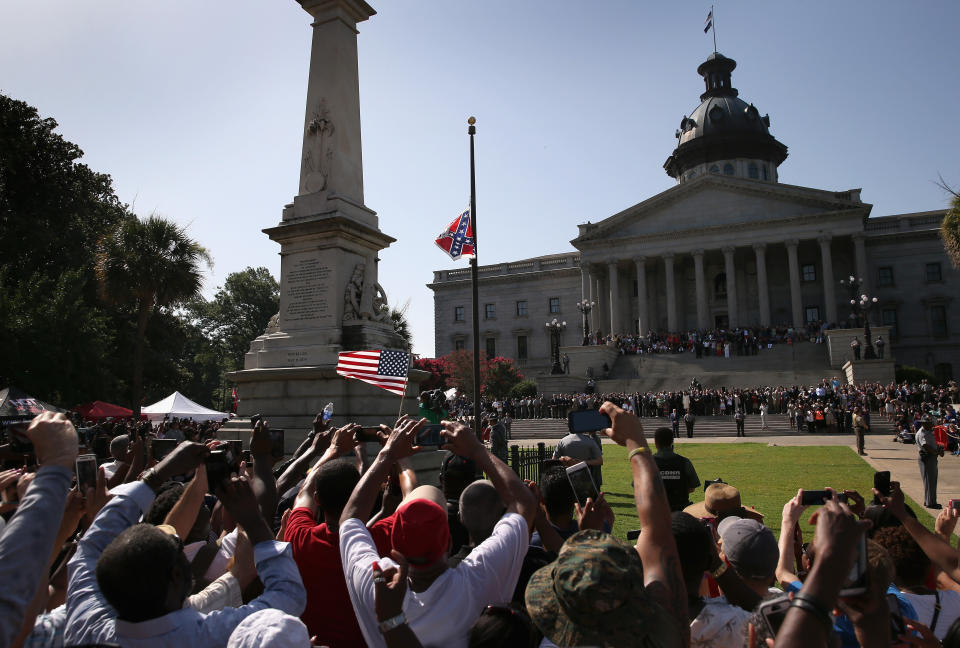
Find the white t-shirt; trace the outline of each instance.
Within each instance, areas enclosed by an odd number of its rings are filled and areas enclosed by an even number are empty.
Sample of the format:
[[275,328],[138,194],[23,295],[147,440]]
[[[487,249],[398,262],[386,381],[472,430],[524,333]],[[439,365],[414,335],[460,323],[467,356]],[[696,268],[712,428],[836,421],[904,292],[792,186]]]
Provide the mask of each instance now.
[[746,648],[747,638],[746,626],[751,616],[751,612],[746,611],[727,602],[724,596],[705,599],[704,606],[695,619],[690,623],[691,637],[690,648]]
[[[953,623],[960,615],[960,593],[950,590],[941,590],[939,593],[941,609],[935,628],[931,627],[931,629],[939,640],[943,639]],[[932,622],[936,600],[935,594],[917,594],[906,592],[902,592],[904,598],[912,604],[918,616],[917,620],[929,627]]]
[[[523,517],[515,513],[507,513],[497,523],[490,538],[478,545],[456,568],[448,569],[423,592],[407,591],[402,607],[409,625],[424,647],[467,648],[470,629],[487,605],[508,602],[512,597],[528,546],[528,527]],[[357,519],[349,519],[340,526],[340,550],[348,591],[364,638],[371,648],[386,648],[374,610],[374,590],[371,564],[378,560],[382,567],[390,564],[388,558],[381,558],[364,523]]]
[[106,480],[112,479],[118,469],[120,465],[120,461],[114,460],[113,461],[101,464],[100,468],[102,468],[104,472],[104,476]]

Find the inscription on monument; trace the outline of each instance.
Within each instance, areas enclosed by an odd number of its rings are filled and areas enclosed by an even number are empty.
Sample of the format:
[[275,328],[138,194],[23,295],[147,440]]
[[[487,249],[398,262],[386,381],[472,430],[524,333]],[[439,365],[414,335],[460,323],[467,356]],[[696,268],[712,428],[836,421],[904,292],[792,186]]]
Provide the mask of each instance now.
[[298,366],[306,364],[308,359],[308,353],[305,351],[289,351],[287,354],[287,366]]
[[331,308],[329,301],[331,269],[316,258],[301,258],[293,261],[284,278],[286,308],[282,318],[284,325],[293,324],[317,323],[332,317]]

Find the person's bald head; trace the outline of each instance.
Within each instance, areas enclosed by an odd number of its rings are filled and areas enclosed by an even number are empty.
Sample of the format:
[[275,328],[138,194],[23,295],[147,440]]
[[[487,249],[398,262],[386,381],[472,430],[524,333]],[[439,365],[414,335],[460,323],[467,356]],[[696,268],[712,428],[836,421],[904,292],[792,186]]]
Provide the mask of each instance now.
[[126,456],[129,445],[129,436],[125,434],[121,434],[112,439],[110,445],[110,452],[112,457],[118,461],[122,461]]
[[461,522],[468,532],[472,543],[476,545],[490,536],[496,523],[503,515],[506,509],[496,489],[490,480],[478,480],[469,485],[462,493],[459,502],[459,514]]

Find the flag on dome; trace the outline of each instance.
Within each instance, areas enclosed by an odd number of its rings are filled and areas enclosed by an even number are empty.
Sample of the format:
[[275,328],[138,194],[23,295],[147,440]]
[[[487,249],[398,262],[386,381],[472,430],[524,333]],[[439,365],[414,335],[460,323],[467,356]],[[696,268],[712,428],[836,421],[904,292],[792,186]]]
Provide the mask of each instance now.
[[337,374],[350,378],[363,381],[399,395],[404,395],[408,379],[408,372],[410,365],[410,354],[404,351],[384,350],[345,351],[339,353],[336,369]]
[[712,26],[713,18],[713,12],[712,7],[708,14],[707,18],[705,22],[704,33],[708,33],[708,32]]
[[471,224],[470,210],[468,209],[460,215],[436,238],[435,243],[454,260],[459,260],[461,256],[471,258],[476,256],[476,243]]

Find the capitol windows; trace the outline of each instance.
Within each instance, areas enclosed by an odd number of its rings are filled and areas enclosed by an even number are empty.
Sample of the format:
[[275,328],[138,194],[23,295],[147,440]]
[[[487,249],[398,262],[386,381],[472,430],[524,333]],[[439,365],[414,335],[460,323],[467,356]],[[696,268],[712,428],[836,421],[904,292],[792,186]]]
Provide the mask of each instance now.
[[486,338],[485,343],[486,356],[489,358],[492,358],[496,356],[496,338]]
[[820,320],[820,316],[819,307],[815,306],[809,306],[804,309],[805,317],[805,322],[808,323],[816,322]]
[[878,267],[878,286],[890,286],[894,285],[894,279],[893,268],[889,266]]
[[816,269],[815,265],[811,264],[804,264],[801,268],[801,277],[804,282],[813,282],[817,280],[816,273]]
[[527,340],[527,336],[517,336],[517,360],[526,360],[528,357]]
[[454,313],[454,322],[465,322],[465,311],[464,306],[455,306]]
[[456,339],[454,342],[454,350],[459,351],[465,350],[465,340],[461,338],[462,339]]
[[495,304],[491,303],[484,304],[484,318],[488,320],[492,319],[496,319],[496,309]]
[[718,273],[714,279],[714,295],[718,298],[724,298],[727,296],[726,275],[725,273]]
[[768,180],[768,173],[767,166],[763,164],[762,168],[762,172],[763,180]]
[[946,306],[941,304],[930,306],[931,335],[934,337],[946,337],[948,333]]
[[552,314],[560,314],[560,297],[551,297],[548,304],[549,308],[549,312]]
[[897,317],[897,313],[896,309],[888,308],[881,311],[882,322],[884,326],[889,327],[889,333],[890,341],[896,341],[898,338]]
[[526,300],[516,301],[516,315],[519,317],[526,317],[528,314],[528,304]]
[[941,264],[938,262],[926,264],[925,273],[927,283],[934,282],[940,282],[942,279]]
[[750,163],[748,169],[748,174],[751,179],[759,179],[759,170],[758,166],[754,163]]
[[726,163],[723,168],[723,172],[725,175],[732,176],[735,174],[735,170],[733,165],[730,163]]
[[710,166],[709,171],[712,174],[718,174],[721,172],[720,171],[719,167],[715,164]]

